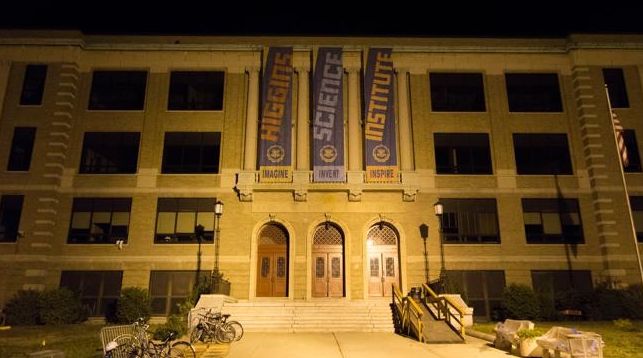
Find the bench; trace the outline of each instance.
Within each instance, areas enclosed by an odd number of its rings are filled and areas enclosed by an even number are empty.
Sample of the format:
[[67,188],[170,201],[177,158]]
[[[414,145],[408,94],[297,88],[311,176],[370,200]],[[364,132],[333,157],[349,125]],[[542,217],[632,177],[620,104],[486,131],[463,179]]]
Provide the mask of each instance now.
[[552,352],[556,358],[561,357],[561,354],[574,358],[603,358],[602,350],[604,343],[600,335],[593,332],[578,331],[573,328],[561,327],[555,326],[542,336],[535,341],[543,350],[543,358],[551,357]]
[[511,350],[513,344],[516,342],[517,338],[516,333],[520,330],[533,330],[534,326],[533,322],[526,320],[519,320],[507,319],[503,322],[499,322],[494,328],[494,332],[496,333],[496,337],[494,341],[494,347],[501,349],[506,349]]

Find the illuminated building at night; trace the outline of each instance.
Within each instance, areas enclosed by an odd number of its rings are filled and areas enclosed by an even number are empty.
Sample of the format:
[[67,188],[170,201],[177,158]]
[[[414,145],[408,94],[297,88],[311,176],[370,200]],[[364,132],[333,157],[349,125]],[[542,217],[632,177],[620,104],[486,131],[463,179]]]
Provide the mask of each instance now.
[[[392,283],[406,291],[446,272],[481,318],[493,316],[505,284],[521,283],[552,293],[571,287],[584,291],[603,281],[622,286],[641,282],[634,231],[643,239],[643,174],[639,152],[643,131],[643,36],[574,35],[557,39],[255,37],[100,36],[69,32],[6,32],[0,33],[0,273],[0,304],[20,289],[42,289],[63,286],[78,289],[98,317],[125,286],[149,287],[155,314],[165,314],[188,294],[202,252],[200,269],[208,271],[215,265],[214,240],[219,224],[219,269],[231,283],[231,297],[257,302],[265,299],[358,301],[390,295]],[[623,125],[629,163],[624,172],[633,213],[629,215],[604,85],[608,83],[612,107]],[[225,212],[215,221],[214,203],[223,202]],[[205,227],[200,246],[194,230],[197,225]],[[435,216],[434,203],[443,204],[442,216]]]

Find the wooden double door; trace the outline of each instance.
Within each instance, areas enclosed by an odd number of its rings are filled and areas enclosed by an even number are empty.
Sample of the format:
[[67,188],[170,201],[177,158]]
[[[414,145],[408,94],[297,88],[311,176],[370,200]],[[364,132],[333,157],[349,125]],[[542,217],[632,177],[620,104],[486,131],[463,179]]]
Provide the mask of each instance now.
[[369,251],[369,275],[368,284],[369,296],[383,296],[388,297],[392,295],[392,284],[399,285],[399,276],[397,250],[387,249],[389,250],[377,250],[381,248],[376,248]]
[[342,246],[334,247],[315,247],[312,256],[312,297],[344,297],[344,276],[343,253]]
[[283,244],[283,247],[277,246],[260,246],[258,251],[257,286],[257,290],[256,295],[262,297],[287,297],[288,269],[288,263],[287,246]]

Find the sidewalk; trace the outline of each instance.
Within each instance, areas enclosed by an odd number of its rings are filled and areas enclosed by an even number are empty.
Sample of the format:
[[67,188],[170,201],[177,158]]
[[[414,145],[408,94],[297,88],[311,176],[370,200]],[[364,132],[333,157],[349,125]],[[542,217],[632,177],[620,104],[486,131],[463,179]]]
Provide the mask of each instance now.
[[425,344],[390,333],[360,333],[348,332],[326,333],[269,333],[247,332],[241,341],[232,344],[228,358],[365,358],[404,357],[424,358],[464,358],[468,357],[493,358],[507,358],[508,353],[489,346],[488,342],[472,337],[467,337],[467,344]]

